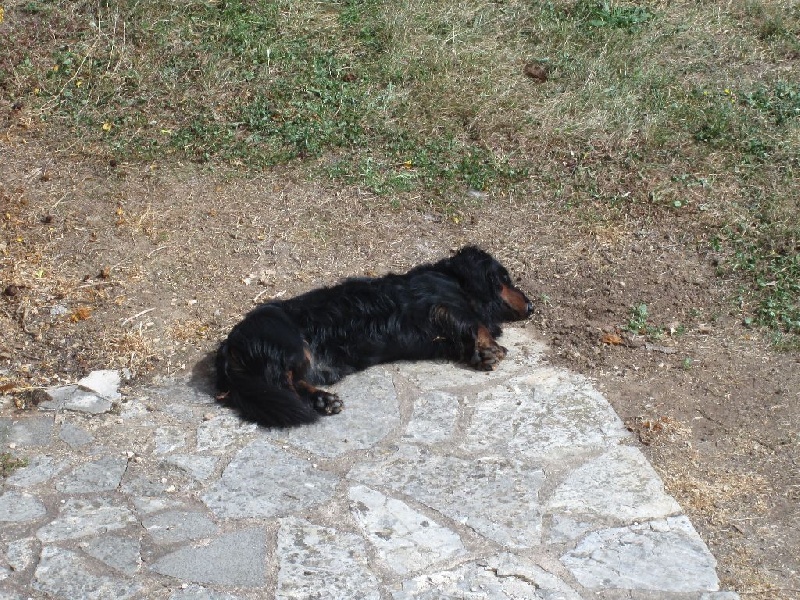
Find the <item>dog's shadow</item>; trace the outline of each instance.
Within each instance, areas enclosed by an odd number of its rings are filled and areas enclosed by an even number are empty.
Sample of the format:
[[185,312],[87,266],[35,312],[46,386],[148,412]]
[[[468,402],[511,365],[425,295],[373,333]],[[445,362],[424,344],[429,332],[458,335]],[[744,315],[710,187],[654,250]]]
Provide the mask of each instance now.
[[216,381],[216,370],[214,364],[215,356],[215,352],[209,352],[199,360],[192,368],[190,377],[187,383],[189,387],[199,394],[207,395],[214,398],[217,392]]

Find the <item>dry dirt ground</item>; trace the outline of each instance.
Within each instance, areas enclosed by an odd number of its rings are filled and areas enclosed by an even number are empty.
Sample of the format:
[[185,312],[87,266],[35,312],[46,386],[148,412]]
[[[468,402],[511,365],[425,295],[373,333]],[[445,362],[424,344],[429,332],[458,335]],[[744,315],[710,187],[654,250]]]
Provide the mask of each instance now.
[[[800,407],[800,357],[771,350],[766,333],[744,328],[733,300],[737,284],[715,276],[715,256],[701,250],[710,231],[696,215],[675,216],[646,210],[636,219],[591,219],[586,211],[565,210],[544,196],[469,198],[455,213],[422,206],[412,198],[387,199],[348,189],[304,183],[289,169],[246,180],[194,168],[130,165],[88,156],[53,155],[31,139],[28,144],[0,141],[0,266],[0,392],[12,396],[19,410],[30,410],[36,387],[74,379],[95,368],[127,368],[135,383],[191,371],[255,302],[291,295],[347,276],[381,274],[439,258],[465,243],[477,243],[499,256],[537,303],[535,314],[526,325],[553,347],[549,360],[595,378],[618,413],[640,437],[642,447],[718,558],[723,587],[737,589],[744,598],[800,598],[800,467],[798,463]],[[646,304],[651,336],[642,338],[626,330],[633,306]]]

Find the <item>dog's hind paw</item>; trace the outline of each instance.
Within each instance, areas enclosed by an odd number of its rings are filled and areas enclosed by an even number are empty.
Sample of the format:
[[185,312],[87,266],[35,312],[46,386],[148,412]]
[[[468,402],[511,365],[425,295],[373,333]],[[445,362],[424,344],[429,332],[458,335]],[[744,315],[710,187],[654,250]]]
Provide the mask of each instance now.
[[317,389],[311,396],[312,407],[321,414],[326,415],[331,415],[340,413],[343,409],[343,403],[337,395],[332,393]]
[[499,364],[505,357],[507,353],[507,349],[499,344],[494,343],[488,346],[476,348],[475,352],[470,363],[476,370],[490,371],[496,369]]

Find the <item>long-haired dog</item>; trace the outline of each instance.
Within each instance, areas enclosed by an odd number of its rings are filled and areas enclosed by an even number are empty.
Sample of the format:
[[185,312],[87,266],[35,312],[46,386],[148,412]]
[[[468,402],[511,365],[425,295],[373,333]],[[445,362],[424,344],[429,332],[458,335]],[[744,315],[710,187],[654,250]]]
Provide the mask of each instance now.
[[469,245],[447,259],[414,268],[405,274],[390,274],[376,278],[352,278],[332,287],[320,288],[288,300],[265,303],[252,311],[234,327],[217,351],[216,364],[219,400],[237,409],[243,418],[267,426],[285,427],[314,422],[321,416],[341,412],[343,404],[337,396],[315,386],[333,384],[349,374],[377,364],[401,360],[445,359],[464,362],[479,370],[493,370],[507,352],[495,339],[502,334],[501,322],[526,319],[533,307],[527,296],[513,285],[507,270],[487,252]]

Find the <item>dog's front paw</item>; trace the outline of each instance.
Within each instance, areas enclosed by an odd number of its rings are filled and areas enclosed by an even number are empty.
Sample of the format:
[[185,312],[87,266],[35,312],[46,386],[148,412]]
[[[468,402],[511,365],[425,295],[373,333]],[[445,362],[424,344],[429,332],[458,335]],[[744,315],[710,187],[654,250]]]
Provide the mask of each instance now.
[[477,370],[490,371],[496,369],[499,364],[505,357],[508,349],[496,343],[490,345],[476,348],[470,364]]
[[343,403],[337,395],[326,391],[317,389],[311,396],[312,407],[321,414],[326,415],[331,415],[340,413],[343,409]]

